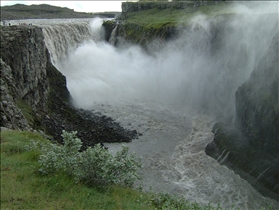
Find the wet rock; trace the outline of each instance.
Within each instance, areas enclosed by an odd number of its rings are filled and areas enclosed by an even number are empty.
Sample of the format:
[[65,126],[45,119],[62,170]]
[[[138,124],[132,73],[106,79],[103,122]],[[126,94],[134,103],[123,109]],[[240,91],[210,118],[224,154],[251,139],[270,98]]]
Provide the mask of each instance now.
[[236,92],[236,111],[234,124],[228,124],[218,123],[213,126],[214,140],[206,148],[206,153],[216,159],[219,160],[226,155],[228,157],[221,162],[234,170],[249,182],[264,195],[279,200],[279,134],[279,113],[278,100],[279,74],[278,70],[279,62],[278,58],[279,40],[279,34],[277,33],[265,55],[260,60],[257,67],[252,73],[250,77]]
[[6,101],[2,101],[3,106],[6,107],[8,106],[8,102]]

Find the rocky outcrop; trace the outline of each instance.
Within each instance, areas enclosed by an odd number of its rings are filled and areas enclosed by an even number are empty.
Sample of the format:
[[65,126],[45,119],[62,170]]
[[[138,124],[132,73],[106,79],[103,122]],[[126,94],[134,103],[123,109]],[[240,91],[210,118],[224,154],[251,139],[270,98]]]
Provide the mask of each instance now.
[[1,127],[6,127],[11,129],[30,130],[39,130],[43,131],[47,134],[53,136],[55,140],[62,142],[61,134],[62,130],[73,131],[78,131],[78,136],[82,139],[84,148],[100,142],[113,142],[130,141],[137,136],[137,132],[125,130],[110,118],[101,115],[95,115],[89,111],[75,109],[71,104],[71,97],[66,85],[66,79],[51,63],[49,53],[45,45],[43,33],[41,27],[29,26],[6,26],[1,28],[1,53],[1,71],[1,101],[0,106],[1,110]]
[[117,23],[116,21],[110,20],[109,21],[105,21],[103,24],[103,25],[105,29],[105,39],[108,43],[110,39],[112,34],[113,29],[116,27]]
[[227,165],[249,181],[255,188],[265,195],[278,200],[279,196],[279,129],[279,97],[278,93],[279,83],[278,69],[279,65],[278,57],[279,41],[279,34],[277,33],[266,53],[260,60],[256,68],[252,73],[250,77],[236,92],[236,101],[235,124],[226,125],[218,122],[213,128],[214,136],[214,140],[206,148],[206,153],[215,158],[221,163]]
[[117,26],[117,33],[115,34],[116,38],[115,44],[116,46],[120,46],[128,42],[141,45],[143,48],[147,49],[150,47],[157,47],[155,46],[151,46],[151,44],[160,46],[161,45],[165,42],[176,37],[178,34],[178,32],[174,26],[169,26],[151,27],[147,25],[143,25],[132,23],[126,23],[125,21],[121,20],[120,24],[116,25],[116,21],[104,21],[103,25],[105,29],[105,37],[106,41],[110,40],[113,29]]

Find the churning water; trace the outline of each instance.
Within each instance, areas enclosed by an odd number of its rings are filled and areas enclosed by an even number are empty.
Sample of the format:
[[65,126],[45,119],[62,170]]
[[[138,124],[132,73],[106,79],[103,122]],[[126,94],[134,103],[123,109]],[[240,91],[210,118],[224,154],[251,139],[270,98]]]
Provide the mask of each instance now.
[[[205,147],[212,139],[211,127],[216,117],[223,117],[233,119],[234,109],[234,94],[238,87],[249,78],[249,76],[268,47],[278,28],[278,15],[257,15],[248,8],[242,7],[243,14],[232,16],[220,16],[210,20],[202,14],[192,19],[191,28],[185,30],[181,29],[178,38],[153,48],[151,43],[147,54],[140,46],[127,43],[117,48],[104,40],[104,33],[102,26],[103,19],[83,20],[55,20],[53,24],[35,23],[43,26],[46,44],[50,52],[53,64],[66,76],[68,89],[73,97],[75,106],[102,113],[112,117],[125,127],[138,130],[142,135],[128,144],[130,150],[135,152],[143,158],[144,167],[141,172],[143,176],[143,183],[137,183],[147,189],[151,186],[154,191],[171,193],[181,195],[190,200],[203,204],[211,203],[216,206],[219,202],[225,208],[234,206],[243,209],[258,209],[262,206],[272,205],[274,209],[279,207],[277,202],[264,197],[246,182],[233,172],[210,157],[206,156],[204,151]],[[108,144],[109,149],[114,153],[122,144]],[[278,13],[277,8],[270,7],[266,13]]]

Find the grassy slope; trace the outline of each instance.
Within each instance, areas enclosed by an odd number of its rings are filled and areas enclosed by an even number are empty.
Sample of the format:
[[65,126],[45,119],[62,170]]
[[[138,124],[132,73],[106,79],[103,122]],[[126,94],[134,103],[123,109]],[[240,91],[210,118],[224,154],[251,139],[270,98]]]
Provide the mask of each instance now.
[[26,152],[23,146],[29,143],[32,139],[36,141],[47,141],[38,134],[28,132],[10,131],[3,131],[1,134],[1,209],[74,209],[105,209],[109,210],[116,209],[129,209],[133,210],[142,209],[163,209],[164,205],[173,209],[215,209],[208,206],[204,207],[184,201],[179,201],[167,195],[159,195],[143,193],[129,188],[125,188],[117,186],[112,186],[104,188],[92,187],[88,187],[80,183],[75,183],[73,179],[63,174],[57,174],[50,176],[43,176],[38,173],[39,166],[37,161],[40,152]]

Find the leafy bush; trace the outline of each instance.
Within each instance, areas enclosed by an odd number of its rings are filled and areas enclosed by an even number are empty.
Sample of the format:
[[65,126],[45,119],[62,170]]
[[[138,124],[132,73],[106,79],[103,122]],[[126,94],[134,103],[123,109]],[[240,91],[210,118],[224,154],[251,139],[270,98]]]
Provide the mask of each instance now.
[[52,144],[54,143],[41,144],[33,142],[28,146],[27,150],[40,150],[41,154],[38,161],[41,167],[39,170],[42,174],[47,174],[56,173],[61,171],[69,175],[74,177],[76,181],[81,181],[89,185],[100,184],[104,185],[109,184],[116,184],[126,186],[132,186],[136,180],[140,179],[140,177],[137,173],[137,171],[141,166],[141,160],[133,154],[128,155],[128,147],[122,145],[122,150],[118,151],[115,156],[111,154],[98,143],[94,148],[89,147],[85,151],[81,152],[80,151],[82,144],[81,140],[76,137],[77,132],[70,132],[63,131],[62,136],[64,140],[64,145]]

